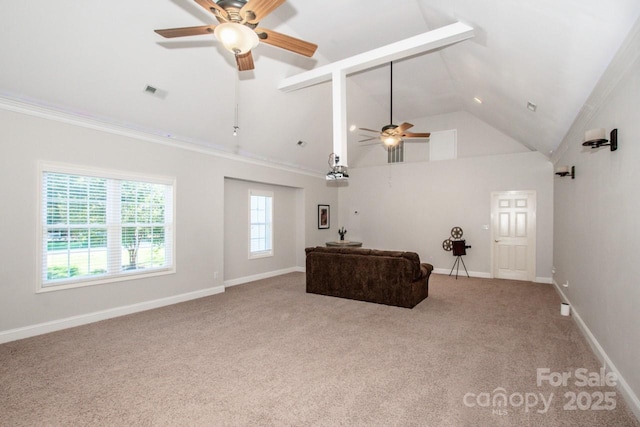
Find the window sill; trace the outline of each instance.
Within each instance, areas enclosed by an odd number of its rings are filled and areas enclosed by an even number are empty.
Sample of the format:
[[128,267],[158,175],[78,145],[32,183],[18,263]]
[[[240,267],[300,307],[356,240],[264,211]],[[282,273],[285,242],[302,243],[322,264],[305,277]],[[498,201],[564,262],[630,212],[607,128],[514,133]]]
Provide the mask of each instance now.
[[45,293],[62,290],[74,289],[110,283],[148,278],[171,274],[175,274],[176,270],[174,266],[167,268],[159,268],[152,271],[138,272],[124,272],[114,276],[95,278],[85,278],[74,280],[72,279],[59,282],[54,285],[44,285],[43,283],[39,283],[35,293]]
[[249,255],[249,259],[256,259],[272,257],[274,256],[272,251],[267,251],[269,252],[265,252],[251,253]]

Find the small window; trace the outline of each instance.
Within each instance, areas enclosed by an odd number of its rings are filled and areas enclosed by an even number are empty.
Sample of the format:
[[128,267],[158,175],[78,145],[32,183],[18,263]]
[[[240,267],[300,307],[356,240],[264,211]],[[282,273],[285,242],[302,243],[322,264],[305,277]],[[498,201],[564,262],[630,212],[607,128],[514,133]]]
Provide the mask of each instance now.
[[249,258],[256,258],[269,256],[273,256],[273,225],[272,221],[273,207],[273,193],[264,191],[250,190],[249,195]]
[[91,170],[61,165],[41,164],[41,270],[39,291],[62,289],[150,275],[174,272],[173,251],[174,225],[173,216],[174,180],[148,177],[131,177],[112,172]]

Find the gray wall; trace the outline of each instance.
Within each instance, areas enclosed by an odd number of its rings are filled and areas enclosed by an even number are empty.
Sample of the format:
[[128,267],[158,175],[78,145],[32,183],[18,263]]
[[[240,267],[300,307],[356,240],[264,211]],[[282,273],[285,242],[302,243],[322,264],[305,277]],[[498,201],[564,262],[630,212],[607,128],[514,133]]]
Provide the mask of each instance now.
[[423,261],[433,264],[435,268],[450,269],[454,260],[450,253],[442,250],[442,241],[449,237],[452,226],[461,226],[464,231],[464,237],[472,247],[464,259],[468,270],[487,276],[491,274],[491,230],[482,229],[485,224],[491,226],[491,191],[533,190],[537,192],[537,253],[536,276],[543,281],[549,281],[551,276],[553,225],[553,176],[551,162],[537,151],[443,161],[399,164],[351,169],[349,186],[340,189],[340,221],[336,226],[344,226],[348,229],[347,239],[362,241],[366,247],[415,251]]
[[[300,232],[288,236],[287,244],[295,249],[295,257],[289,256],[281,266],[304,267],[304,247],[323,243],[328,237],[328,231],[316,229],[316,208],[319,203],[337,204],[337,190],[328,186],[323,178],[207,154],[67,123],[0,109],[0,127],[3,131],[0,141],[0,192],[2,196],[0,256],[0,332],[62,319],[222,286],[224,274],[224,178],[229,177],[303,189],[305,196],[296,195]],[[36,231],[39,222],[36,208],[38,181],[37,160],[58,162],[131,172],[177,177],[176,218],[176,274],[45,293],[36,294]],[[219,272],[217,280],[212,276],[215,271]],[[274,266],[262,266],[268,270]]]
[[[640,209],[640,143],[640,24],[637,24],[629,39],[612,63],[585,105],[581,114],[553,158],[557,165],[576,165],[576,179],[555,178],[555,209],[554,264],[556,268],[555,281],[559,284],[570,283],[567,288],[561,287],[576,313],[593,335],[612,363],[622,375],[635,397],[635,413],[640,415],[640,371],[638,363],[640,359],[640,266],[637,247],[640,231],[638,216]],[[612,153],[607,146],[593,151],[580,145],[585,131],[594,128],[619,129],[619,149]]]
[[[261,273],[278,271],[298,265],[296,254],[300,251],[296,246],[297,234],[304,231],[304,218],[298,218],[297,203],[302,203],[303,199],[296,196],[304,190],[288,187],[271,185],[234,179],[225,179],[224,192],[224,281],[257,275]],[[248,258],[249,233],[248,222],[249,216],[248,211],[249,207],[248,196],[250,189],[273,192],[273,227],[274,239],[273,256],[253,259]]]

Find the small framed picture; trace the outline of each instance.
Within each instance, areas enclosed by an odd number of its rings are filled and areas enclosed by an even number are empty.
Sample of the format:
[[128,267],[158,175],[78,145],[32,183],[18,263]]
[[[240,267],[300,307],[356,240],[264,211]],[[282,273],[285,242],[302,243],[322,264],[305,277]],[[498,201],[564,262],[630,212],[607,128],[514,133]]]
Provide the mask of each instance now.
[[330,227],[330,206],[328,205],[318,205],[318,229],[329,229]]

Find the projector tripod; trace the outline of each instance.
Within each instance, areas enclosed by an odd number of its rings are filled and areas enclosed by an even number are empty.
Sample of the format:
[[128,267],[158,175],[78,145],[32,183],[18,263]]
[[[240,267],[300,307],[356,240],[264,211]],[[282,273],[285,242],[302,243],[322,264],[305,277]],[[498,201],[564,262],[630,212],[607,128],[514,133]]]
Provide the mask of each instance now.
[[[456,279],[457,281],[459,270],[459,266],[461,261],[468,278],[470,277],[467,270],[461,255],[458,255],[456,259],[449,275],[450,277],[452,273],[454,268],[456,268]],[[457,265],[457,269],[456,267]]]
[[456,256],[456,260],[455,260],[449,276],[451,276],[455,267],[456,271],[456,281],[458,277],[460,263],[462,263],[465,271],[468,278],[470,277],[465,264],[461,257],[466,254],[466,249],[472,248],[470,245],[466,245],[466,241],[461,239],[463,234],[462,228],[458,227],[453,227],[451,231],[451,238],[444,240],[442,246],[445,251],[453,251],[453,255]]

